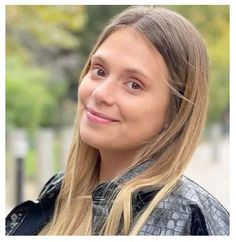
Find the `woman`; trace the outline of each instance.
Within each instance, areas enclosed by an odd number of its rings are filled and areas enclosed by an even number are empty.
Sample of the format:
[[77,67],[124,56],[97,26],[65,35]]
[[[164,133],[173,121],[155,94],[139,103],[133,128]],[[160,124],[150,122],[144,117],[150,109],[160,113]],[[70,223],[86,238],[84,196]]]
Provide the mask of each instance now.
[[36,202],[28,201],[15,208],[7,217],[7,235],[27,234],[52,235],[229,235],[229,214],[219,202],[201,187],[184,176],[183,173],[189,162],[196,147],[204,124],[207,108],[207,89],[208,71],[207,54],[202,40],[195,28],[183,17],[172,11],[157,7],[131,7],[116,16],[104,30],[91,53],[82,73],[78,94],[78,118],[75,126],[74,137],[69,156],[65,173],[60,173],[49,180],[43,189]]

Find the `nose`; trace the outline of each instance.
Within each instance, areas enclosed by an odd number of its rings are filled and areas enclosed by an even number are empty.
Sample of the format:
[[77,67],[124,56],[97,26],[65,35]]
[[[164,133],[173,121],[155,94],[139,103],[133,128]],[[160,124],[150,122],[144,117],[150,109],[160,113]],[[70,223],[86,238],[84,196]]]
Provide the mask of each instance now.
[[93,91],[92,93],[92,97],[93,97],[96,103],[104,103],[108,105],[113,105],[115,96],[114,98],[115,90],[114,92],[115,87],[114,86],[114,82],[110,80],[104,80],[101,84],[100,82]]

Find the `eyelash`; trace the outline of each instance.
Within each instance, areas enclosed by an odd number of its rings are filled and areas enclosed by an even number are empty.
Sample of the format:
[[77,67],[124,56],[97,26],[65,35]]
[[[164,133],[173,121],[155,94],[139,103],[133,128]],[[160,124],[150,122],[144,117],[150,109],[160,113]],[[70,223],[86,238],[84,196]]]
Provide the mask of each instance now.
[[[134,81],[128,80],[130,81],[125,82],[125,84],[129,90],[129,91],[133,92],[138,90],[142,90],[143,88],[142,82],[141,84],[139,81]],[[91,65],[90,70],[91,68],[92,74],[93,75],[97,76],[95,77],[98,78],[103,78],[106,74],[105,70],[101,66],[95,65]],[[131,86],[132,84],[136,84],[140,87],[136,88],[128,87],[128,83],[129,85],[131,82]],[[102,71],[104,75],[103,76],[99,75],[98,76],[98,71]]]

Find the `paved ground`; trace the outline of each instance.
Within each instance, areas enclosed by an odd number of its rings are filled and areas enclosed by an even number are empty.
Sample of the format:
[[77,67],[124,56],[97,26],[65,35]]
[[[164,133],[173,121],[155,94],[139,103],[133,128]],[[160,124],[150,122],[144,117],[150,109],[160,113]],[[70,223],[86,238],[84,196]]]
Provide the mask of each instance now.
[[209,143],[202,143],[199,147],[195,153],[191,162],[185,173],[185,175],[192,179],[198,183],[211,193],[229,210],[229,141],[228,137],[223,137],[219,142],[217,146],[213,152],[213,145]]
[[[188,168],[184,174],[198,183],[211,193],[229,210],[229,141],[227,137],[221,139],[218,145],[214,151],[211,143],[204,142],[198,148]],[[35,199],[39,192],[36,186],[33,181],[28,181],[25,185],[25,192],[24,196],[25,200],[30,199]],[[8,193],[6,195],[7,213],[13,205],[14,206],[13,202],[10,195],[11,189],[10,190],[7,182],[7,188]]]

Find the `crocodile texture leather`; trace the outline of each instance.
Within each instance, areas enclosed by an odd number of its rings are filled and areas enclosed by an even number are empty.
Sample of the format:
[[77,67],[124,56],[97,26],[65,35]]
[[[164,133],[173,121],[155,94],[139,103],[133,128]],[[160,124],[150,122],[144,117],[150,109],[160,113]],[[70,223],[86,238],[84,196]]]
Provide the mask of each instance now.
[[140,231],[138,235],[190,235],[188,234],[197,235],[229,235],[229,214],[221,204],[210,194],[198,185],[189,179],[183,176],[172,193],[159,203]]
[[[138,234],[141,235],[229,235],[229,214],[223,206],[210,194],[200,186],[183,175],[172,192],[158,204]],[[110,208],[115,199],[111,199],[110,195],[118,186],[139,174],[154,162],[150,160],[135,167],[116,180],[111,183],[104,183],[99,185],[93,192],[93,233],[98,234],[101,227],[107,217]],[[133,195],[133,215],[142,211],[157,192],[157,190],[151,191],[140,191]]]

